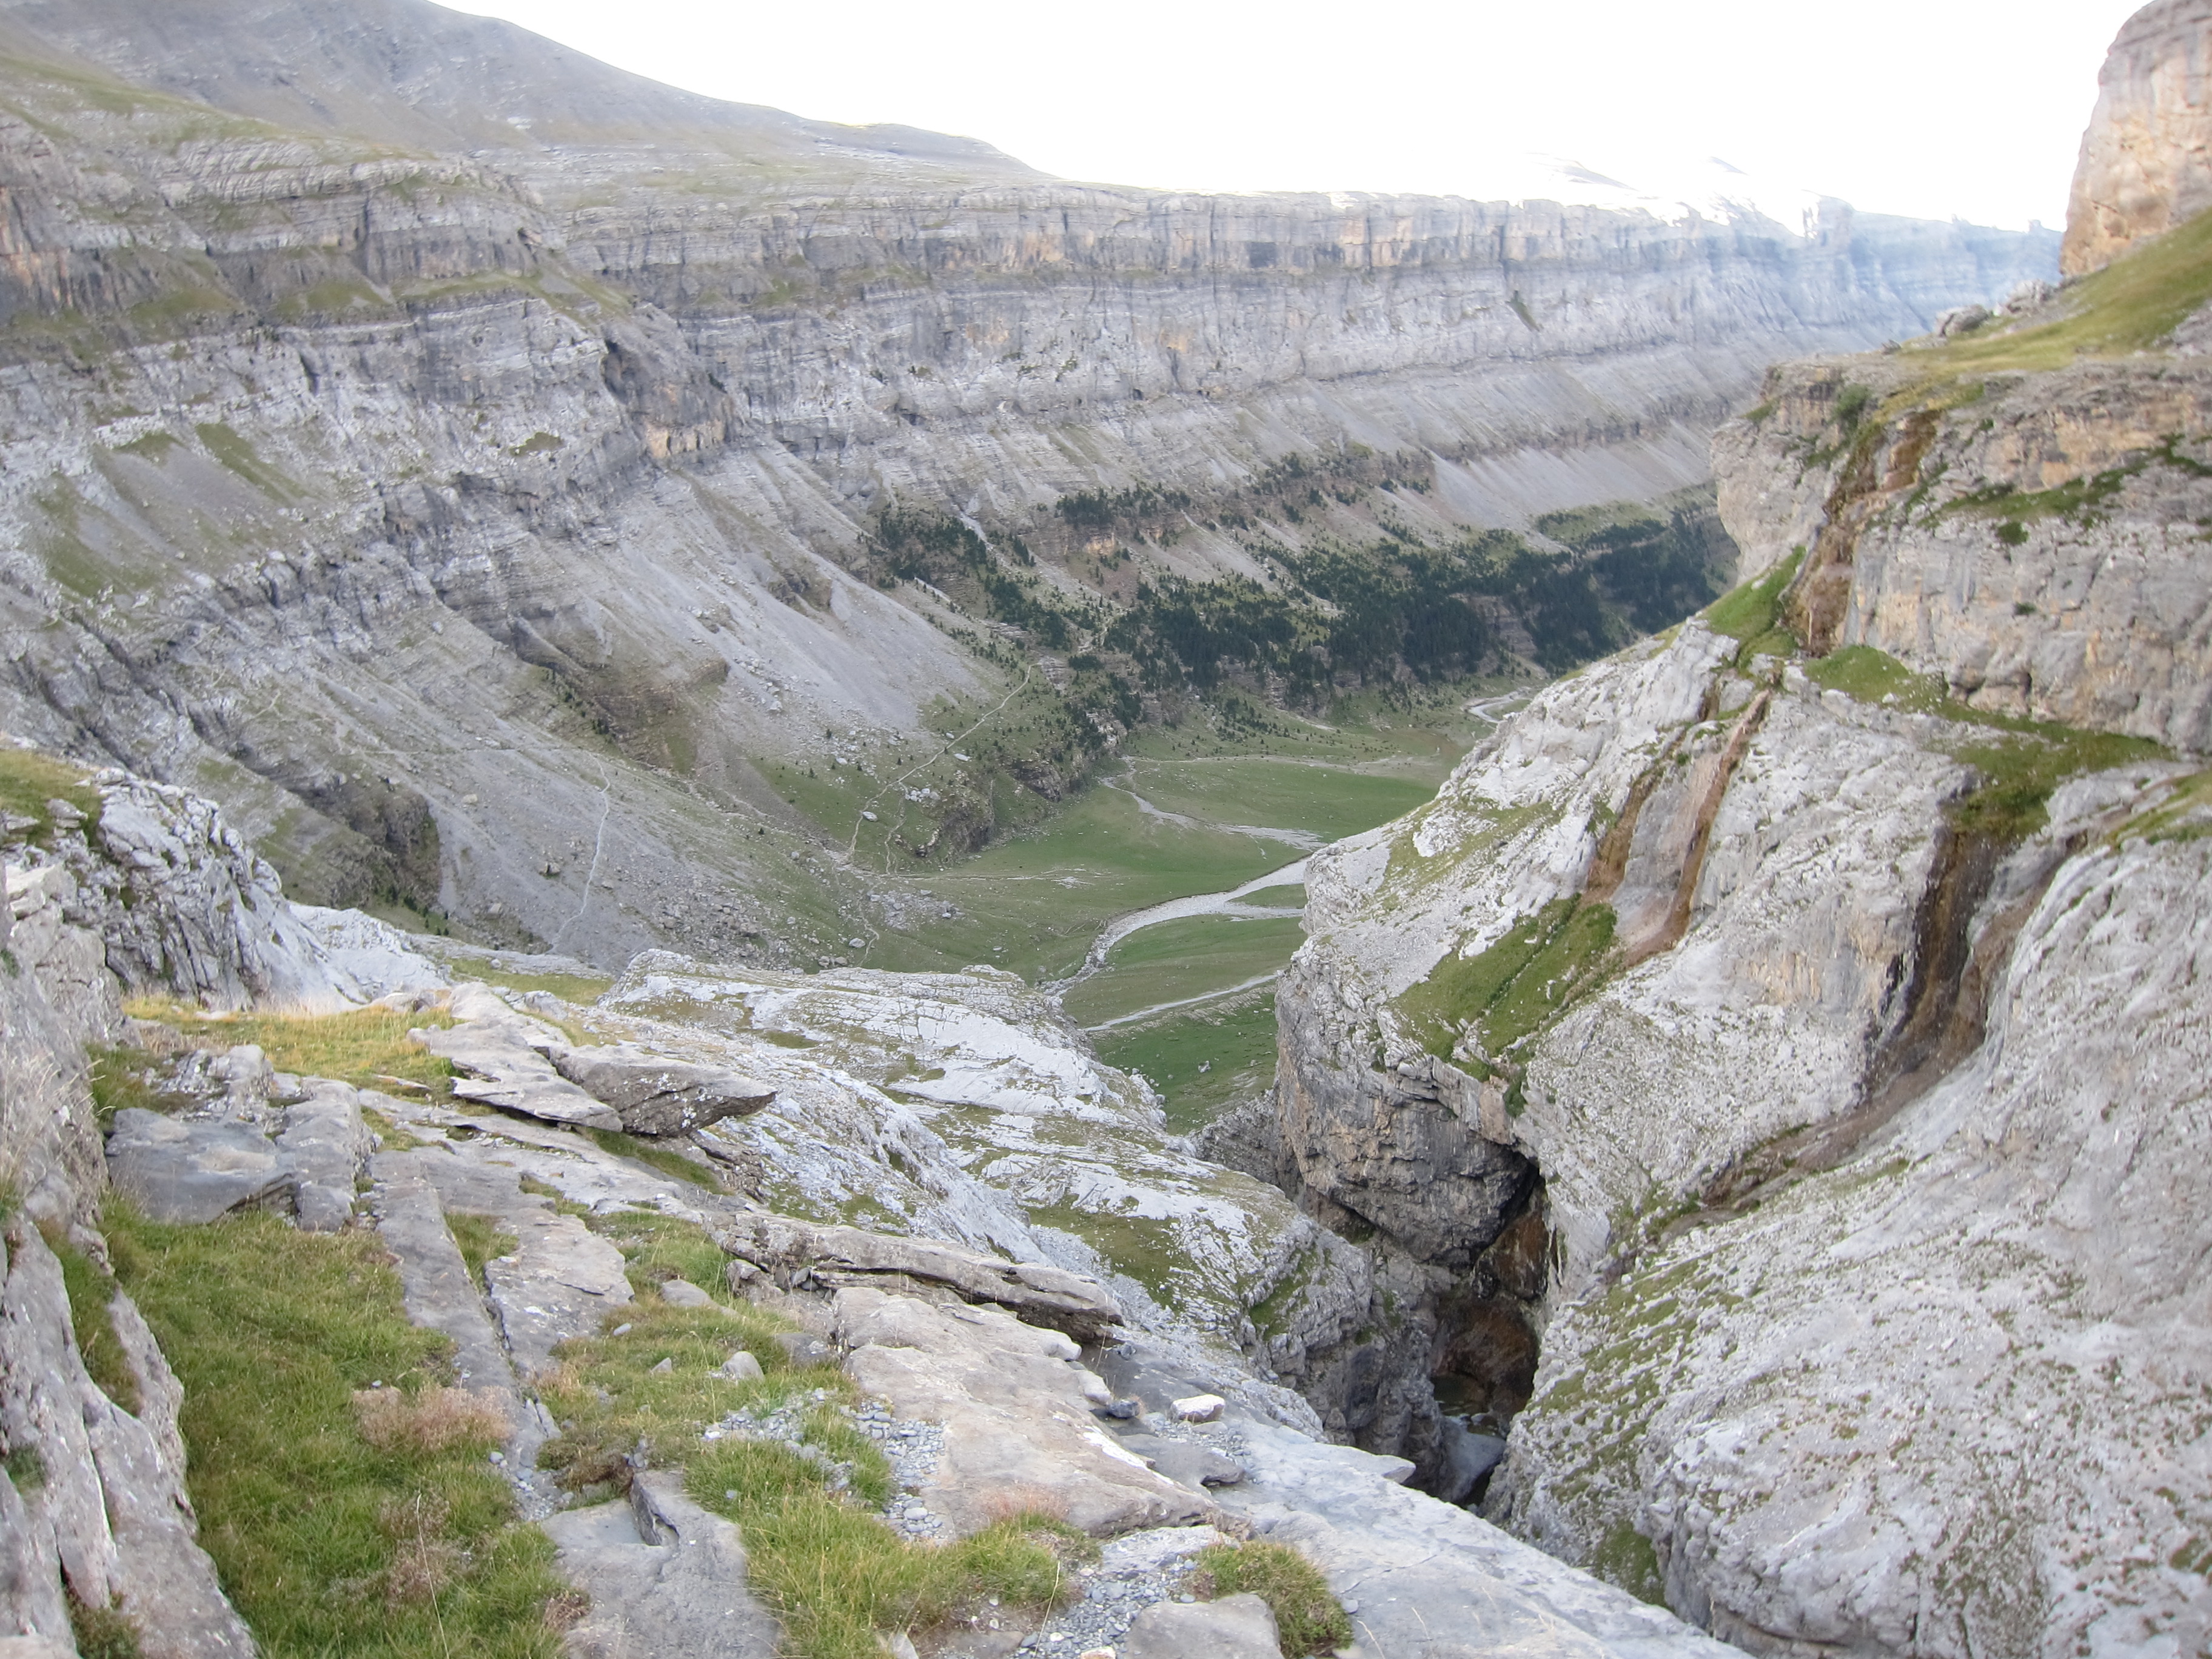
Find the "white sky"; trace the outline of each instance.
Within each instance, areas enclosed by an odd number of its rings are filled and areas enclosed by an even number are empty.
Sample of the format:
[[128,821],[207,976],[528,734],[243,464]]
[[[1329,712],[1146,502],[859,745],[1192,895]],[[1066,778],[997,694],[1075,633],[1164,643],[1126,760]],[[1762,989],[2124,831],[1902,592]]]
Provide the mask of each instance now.
[[623,67],[699,92],[841,122],[890,121],[978,137],[1048,173],[1101,182],[1216,191],[1294,189],[1516,195],[1520,154],[1561,155],[1633,183],[1706,156],[1879,211],[2020,227],[2034,217],[2057,227],[2106,47],[2137,0],[1395,0],[1261,5],[1234,0],[1130,0],[1079,7],[1029,0],[459,0],[465,9],[505,17]]

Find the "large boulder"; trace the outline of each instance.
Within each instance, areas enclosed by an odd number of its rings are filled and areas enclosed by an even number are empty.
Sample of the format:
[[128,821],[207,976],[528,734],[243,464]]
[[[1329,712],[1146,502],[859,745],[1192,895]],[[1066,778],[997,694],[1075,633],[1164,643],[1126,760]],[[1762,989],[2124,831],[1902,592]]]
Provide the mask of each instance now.
[[896,1290],[925,1286],[951,1293],[963,1302],[996,1304],[1031,1324],[1060,1331],[1084,1341],[1097,1341],[1121,1321],[1121,1310],[1110,1291],[1095,1279],[1043,1263],[1011,1261],[940,1241],[894,1237],[845,1226],[817,1224],[764,1212],[741,1215],[716,1232],[717,1240],[735,1259],[736,1277],[741,1283],[755,1270],[764,1270],[785,1287],[811,1283],[829,1287],[868,1285]]
[[113,1186],[131,1197],[150,1219],[167,1224],[204,1224],[234,1210],[258,1207],[292,1210],[298,1179],[266,1135],[252,1123],[228,1119],[173,1117],[132,1107],[118,1112],[107,1146],[108,1170]]
[[657,1137],[682,1134],[726,1118],[756,1113],[775,1099],[775,1088],[734,1071],[672,1060],[627,1044],[561,1051],[551,1057],[558,1073],[616,1111],[629,1133]]
[[1091,1412],[1113,1398],[1103,1381],[1078,1364],[1079,1349],[1064,1334],[1022,1323],[1000,1309],[939,1305],[863,1287],[839,1290],[832,1304],[833,1334],[849,1352],[845,1368],[864,1392],[887,1400],[900,1416],[942,1424],[945,1436],[942,1456],[919,1495],[963,1536],[1024,1510],[1048,1512],[1097,1536],[1209,1518],[1214,1505],[1198,1492],[1155,1472],[1102,1431]]
[[546,1052],[545,1029],[514,1015],[474,1019],[452,1027],[411,1030],[410,1037],[466,1076],[453,1085],[454,1095],[545,1121],[572,1127],[620,1131],[625,1127],[619,1113],[560,1075]]

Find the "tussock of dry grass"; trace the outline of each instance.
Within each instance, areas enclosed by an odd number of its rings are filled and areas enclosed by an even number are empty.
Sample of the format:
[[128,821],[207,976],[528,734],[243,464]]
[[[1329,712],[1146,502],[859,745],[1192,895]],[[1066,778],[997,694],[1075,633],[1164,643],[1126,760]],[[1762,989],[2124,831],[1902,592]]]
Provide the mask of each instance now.
[[504,1443],[513,1431],[504,1397],[494,1389],[474,1390],[430,1383],[414,1395],[398,1388],[361,1389],[353,1394],[354,1408],[362,1437],[377,1450],[436,1453],[473,1444],[490,1449]]
[[325,1077],[387,1092],[398,1085],[419,1085],[407,1091],[413,1098],[450,1099],[452,1068],[408,1039],[409,1030],[450,1026],[450,1016],[433,1011],[404,1013],[374,1008],[333,1014],[289,1013],[264,1011],[234,1015],[212,1015],[160,998],[137,998],[125,1001],[128,1014],[176,1028],[191,1046],[215,1048],[251,1043],[261,1048],[276,1070],[300,1075]]
[[386,1504],[379,1508],[378,1526],[393,1543],[392,1559],[381,1576],[381,1588],[387,1602],[399,1607],[433,1603],[465,1572],[471,1561],[471,1553],[447,1534],[452,1518],[451,1506],[434,1494],[418,1492],[410,1498]]

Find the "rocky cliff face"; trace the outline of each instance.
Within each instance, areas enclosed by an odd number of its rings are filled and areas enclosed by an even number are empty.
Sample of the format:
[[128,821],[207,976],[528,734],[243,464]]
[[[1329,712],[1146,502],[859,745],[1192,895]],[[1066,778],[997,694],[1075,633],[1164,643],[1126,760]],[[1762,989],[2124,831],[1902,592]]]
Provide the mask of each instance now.
[[2197,0],[2169,0],[2135,13],[2116,38],[2100,78],[2099,100],[2084,138],[2071,196],[2061,266],[2069,276],[2099,270],[2128,249],[2166,233],[2212,204],[2212,9]]
[[[793,963],[886,915],[884,883],[793,866],[815,837],[767,768],[829,762],[824,743],[910,741],[937,717],[1011,708],[1030,720],[1008,786],[1054,792],[1158,690],[1121,656],[1069,679],[1061,660],[1162,581],[1287,580],[1272,556],[1392,532],[1436,544],[1560,506],[1658,495],[1704,476],[1705,437],[1778,353],[1912,333],[1945,304],[2002,295],[2050,257],[2034,240],[1828,211],[1811,234],[1580,209],[1362,197],[1154,198],[1045,181],[981,145],[714,105],[609,71],[514,29],[423,5],[165,8],[158,25],[96,0],[8,9],[3,378],[5,719],[38,738],[220,797],[307,897],[406,902],[510,943],[538,939],[614,964],[647,944]],[[947,848],[990,823],[992,791],[937,756],[939,816],[913,843]],[[1046,597],[1080,635],[1058,646],[954,579]]]
[[[1398,1289],[1350,1341],[1298,1357],[1323,1416],[1449,1483],[1459,1414],[1512,1415],[1510,1455],[1486,1491],[1486,1512],[1758,1653],[2111,1653],[2199,1643],[2207,1613],[2198,1537],[2212,1483],[2188,1401],[2208,1380],[2198,1318],[2204,1160],[2191,1149],[2212,1014],[2195,974],[2207,930],[2207,580],[2197,544],[2211,505],[2202,227],[2189,224],[2055,296],[1944,342],[1778,370],[1757,409],[1716,439],[1723,507],[1752,580],[1696,621],[1542,691],[1469,756],[1431,807],[1310,864],[1310,939],[1284,983],[1274,1167]],[[1534,1285],[1497,1270],[1501,1248],[1545,1264]]]

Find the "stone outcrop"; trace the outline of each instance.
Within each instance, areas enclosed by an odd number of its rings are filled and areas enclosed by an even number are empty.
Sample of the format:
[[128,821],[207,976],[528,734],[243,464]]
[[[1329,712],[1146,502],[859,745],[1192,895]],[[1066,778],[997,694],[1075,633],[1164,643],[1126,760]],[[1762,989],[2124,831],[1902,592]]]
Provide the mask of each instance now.
[[56,963],[50,972],[65,972],[80,1021],[114,1005],[114,982],[132,992],[161,994],[216,1010],[237,1010],[253,1004],[315,1013],[358,1005],[398,988],[444,981],[435,965],[410,948],[397,930],[356,912],[298,911],[285,899],[276,872],[243,840],[212,801],[115,769],[88,772],[85,786],[97,793],[96,815],[58,801],[53,823],[35,845],[24,845],[9,878],[12,908],[21,907],[27,949],[46,951],[52,927],[66,924],[76,939],[98,941],[100,969]]
[[[1958,409],[1928,408],[1841,429],[1838,408],[1932,403],[1929,365],[1912,355],[1814,362],[1777,369],[1765,386],[1763,418],[1725,427],[1715,440],[1726,514],[1743,548],[1746,576],[1771,570],[1803,548],[1807,568],[1792,603],[1815,650],[1869,646],[1942,680],[1951,694],[1976,710],[2134,734],[2193,750],[2212,747],[2212,647],[2196,520],[2212,512],[2203,444],[2212,428],[2212,368],[2194,353],[2166,352],[2154,363],[2087,360],[2048,373],[1977,380],[1980,396]],[[2014,326],[2050,325],[2067,307],[2060,298]]]
[[0,865],[12,927],[4,945],[10,970],[0,971],[0,1179],[32,1215],[52,1222],[89,1221],[100,1182],[101,1142],[89,1091],[84,1052],[87,1043],[112,1042],[121,1033],[122,1019],[118,984],[105,966],[100,939],[65,919],[76,884],[66,867],[14,862]]
[[626,1659],[642,1651],[676,1659],[775,1659],[780,1646],[777,1626],[746,1590],[747,1559],[738,1527],[702,1508],[684,1494],[680,1475],[646,1470],[635,1478],[627,1498],[550,1516],[542,1524],[558,1547],[556,1570],[591,1599],[583,1620],[564,1636],[564,1650],[580,1659]]
[[655,1137],[684,1134],[732,1116],[747,1115],[765,1107],[775,1097],[773,1087],[735,1073],[657,1056],[621,1045],[583,1049],[568,1049],[554,1054],[553,1064],[561,1075],[615,1110],[625,1131]]
[[117,1112],[105,1146],[109,1182],[131,1199],[149,1218],[168,1224],[204,1224],[236,1210],[271,1209],[292,1215],[306,1231],[331,1231],[343,1226],[353,1213],[356,1183],[374,1146],[355,1090],[326,1079],[317,1079],[309,1097],[274,1111],[237,1113],[228,1099],[191,1114],[161,1114],[131,1107]]
[[838,1291],[832,1304],[832,1334],[847,1352],[844,1367],[866,1393],[885,1400],[898,1414],[942,1424],[945,1438],[937,1471],[921,1490],[921,1501],[963,1537],[1026,1508],[1059,1515],[1076,1528],[1103,1536],[1147,1527],[1194,1522],[1212,1516],[1212,1504],[1195,1490],[1157,1472],[1110,1440],[1091,1413],[1114,1398],[1103,1381],[1079,1364],[1078,1345],[1060,1333],[1025,1324],[997,1307],[941,1306],[861,1286]]
[[[1261,567],[1227,521],[1281,465],[1410,457],[1389,514],[1431,539],[1593,501],[1655,497],[1705,477],[1705,439],[1780,352],[1863,347],[2051,271],[2049,239],[1887,221],[1830,204],[1809,233],[1758,219],[1673,222],[1592,208],[1368,196],[1182,197],[1052,182],[972,143],[908,132],[836,131],[650,87],[501,25],[400,0],[379,4],[375,52],[345,8],[201,3],[165,9],[159,27],[106,0],[46,0],[9,10],[17,51],[76,78],[14,71],[0,150],[17,227],[0,313],[20,319],[1,403],[0,716],[52,745],[212,790],[305,898],[346,905],[392,894],[510,945],[538,940],[612,968],[648,945],[790,966],[854,935],[854,915],[883,913],[884,882],[793,865],[815,839],[760,764],[818,761],[826,731],[877,744],[919,735],[933,699],[1004,697],[1009,644],[869,552],[895,507],[971,520],[994,547],[1097,574],[1091,542],[1131,547],[1118,606],[1135,579],[1257,577]],[[1060,504],[1147,488],[1185,500],[1143,534],[1083,531]],[[1370,511],[1269,519],[1284,547],[1381,532]],[[987,790],[912,838],[951,847],[990,827]],[[1028,768],[1041,793],[1083,767],[1073,751]],[[208,136],[209,109],[275,125]],[[101,364],[96,395],[71,352]]]
[[2145,240],[2161,235],[2212,204],[2212,8],[2201,0],[2159,0],[2131,15],[2116,37],[2100,78],[2100,95],[2081,147],[2070,199],[2060,265],[2069,276],[2095,271]]
[[764,1269],[785,1289],[797,1285],[948,1292],[961,1302],[994,1304],[1032,1325],[1059,1330],[1081,1341],[1097,1341],[1119,1324],[1122,1314],[1113,1295],[1096,1279],[1042,1262],[1016,1262],[934,1240],[900,1237],[850,1227],[813,1224],[763,1212],[737,1218],[716,1236],[732,1257],[733,1282],[741,1284]]
[[62,1267],[33,1223],[19,1213],[0,1235],[0,1437],[9,1456],[0,1485],[9,1572],[0,1589],[0,1632],[38,1636],[75,1651],[65,1595],[94,1607],[113,1607],[131,1621],[148,1659],[250,1659],[255,1644],[219,1588],[212,1565],[196,1542],[197,1521],[185,1488],[183,1449],[175,1419],[182,1393],[136,1309],[119,1291],[106,1310],[134,1373],[136,1412],[111,1399],[89,1376],[76,1344]]

